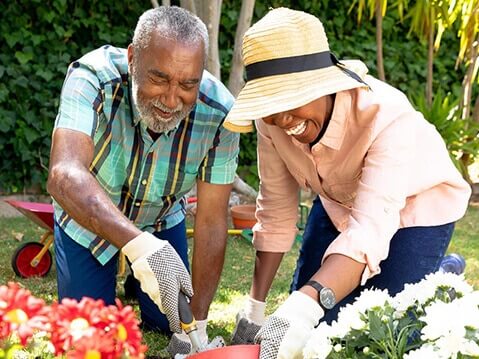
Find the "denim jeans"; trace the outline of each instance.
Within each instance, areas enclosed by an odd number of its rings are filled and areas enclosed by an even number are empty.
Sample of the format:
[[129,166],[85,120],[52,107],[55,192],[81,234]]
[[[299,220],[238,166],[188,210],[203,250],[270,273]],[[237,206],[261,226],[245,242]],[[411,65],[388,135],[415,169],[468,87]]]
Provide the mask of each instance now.
[[[118,253],[103,266],[93,257],[90,251],[73,240],[55,222],[54,235],[54,244],[57,273],[58,294],[59,300],[67,297],[79,300],[85,296],[104,300],[106,304],[114,304],[116,295],[116,280],[118,264]],[[141,289],[139,283],[135,278],[132,282],[133,295],[138,298],[143,328],[170,334],[169,325],[165,315],[160,312],[156,304]],[[187,242],[185,220],[172,228],[158,232],[152,233],[157,237],[168,241],[178,253],[184,264],[189,270]]]
[[[391,239],[388,257],[380,263],[381,273],[368,280],[365,285],[357,288],[333,308],[327,312],[324,318],[328,323],[336,319],[340,307],[353,302],[363,289],[368,288],[388,289],[389,294],[394,295],[401,291],[406,283],[412,283],[420,281],[425,275],[438,270],[442,259],[448,247],[454,228],[454,222],[446,225],[418,227],[400,228]],[[305,229],[296,268],[291,286],[291,292],[300,288],[319,270],[323,255],[330,244],[340,233],[334,226],[319,199],[315,198]]]

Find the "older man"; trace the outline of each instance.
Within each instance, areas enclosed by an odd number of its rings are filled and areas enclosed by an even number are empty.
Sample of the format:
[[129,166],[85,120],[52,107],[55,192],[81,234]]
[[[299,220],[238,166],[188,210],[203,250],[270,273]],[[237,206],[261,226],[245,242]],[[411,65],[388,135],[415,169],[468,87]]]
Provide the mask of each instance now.
[[[70,65],[62,91],[60,105],[53,134],[48,185],[55,207],[55,245],[59,298],[80,298],[84,296],[103,299],[107,303],[114,303],[118,252],[121,248],[127,257],[137,281],[135,289],[140,304],[143,326],[155,330],[181,332],[178,314],[178,294],[182,291],[192,298],[191,305],[198,322],[200,339],[207,342],[206,323],[209,306],[215,293],[223,265],[227,233],[227,205],[237,164],[239,136],[223,128],[222,123],[233,102],[233,97],[223,85],[204,69],[208,40],[207,29],[200,19],[183,9],[176,7],[160,7],[145,12],[139,19],[132,41],[127,50],[107,45],[89,53]],[[196,183],[198,201],[195,222],[195,242],[193,254],[193,281],[189,277],[185,219],[185,195]],[[176,337],[175,346],[188,353],[190,346],[184,334]]]

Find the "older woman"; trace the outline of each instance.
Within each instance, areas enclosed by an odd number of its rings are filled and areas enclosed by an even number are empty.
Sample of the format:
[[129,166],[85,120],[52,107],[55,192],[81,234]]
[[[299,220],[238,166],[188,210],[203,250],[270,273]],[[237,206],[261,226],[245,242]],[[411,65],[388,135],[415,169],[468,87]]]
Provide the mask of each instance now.
[[[323,27],[319,19],[307,13],[282,8],[271,11],[246,32],[243,44],[243,56],[248,80],[228,115],[224,126],[233,131],[246,132],[252,128],[251,121],[255,120],[258,139],[258,156],[260,184],[256,215],[258,221],[254,228],[254,245],[257,252],[254,276],[249,299],[244,310],[239,314],[233,342],[251,342],[257,332],[256,341],[261,343],[261,358],[294,358],[299,356],[310,331],[320,320],[335,320],[339,308],[354,299],[362,289],[372,287],[388,289],[391,294],[399,292],[406,283],[418,281],[428,273],[436,271],[451,239],[455,222],[465,214],[471,189],[453,165],[441,136],[411,105],[402,92],[366,74],[367,67],[360,61],[338,61],[330,51]],[[305,229],[290,296],[264,323],[264,310],[266,297],[284,253],[291,249],[296,233],[299,188],[309,188],[317,194]]]

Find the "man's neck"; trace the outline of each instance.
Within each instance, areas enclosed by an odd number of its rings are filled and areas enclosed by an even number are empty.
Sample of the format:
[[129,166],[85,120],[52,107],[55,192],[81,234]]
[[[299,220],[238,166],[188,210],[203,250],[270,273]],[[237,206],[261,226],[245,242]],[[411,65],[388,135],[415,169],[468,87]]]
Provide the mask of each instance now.
[[154,141],[156,141],[161,135],[161,133],[158,133],[153,131],[148,128],[147,130],[149,134],[153,140]]

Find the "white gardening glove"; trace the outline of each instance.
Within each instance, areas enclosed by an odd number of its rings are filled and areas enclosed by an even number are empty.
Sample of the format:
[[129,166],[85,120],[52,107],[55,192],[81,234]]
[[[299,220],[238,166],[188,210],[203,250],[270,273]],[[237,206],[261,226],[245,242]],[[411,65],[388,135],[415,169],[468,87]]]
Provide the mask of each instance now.
[[302,358],[302,351],[314,328],[325,313],[316,301],[302,292],[294,291],[287,299],[267,320],[256,336],[255,341],[260,344],[260,359],[276,359],[274,358],[287,359]]
[[266,302],[258,301],[250,297],[248,297],[244,308],[237,313],[236,320],[236,325],[232,333],[231,344],[235,345],[246,344],[254,344],[254,340],[256,335],[265,321],[265,312]]
[[[189,336],[184,331],[180,334],[173,334],[167,347],[166,350],[172,358],[178,359],[182,359],[192,354],[195,354]],[[215,337],[212,341],[209,341],[206,329],[207,329],[207,320],[200,320],[196,321],[198,338],[201,343],[201,351],[204,351],[221,347],[225,347],[225,343],[222,337],[220,336]]]
[[160,311],[165,314],[169,322],[170,329],[174,332],[181,333],[178,304],[180,291],[190,297],[194,295],[190,276],[180,257],[174,249],[167,241],[159,239],[148,232],[144,232],[133,239],[122,248],[123,253],[127,256],[130,262],[135,278],[140,282],[141,288],[153,301],[158,306]]

